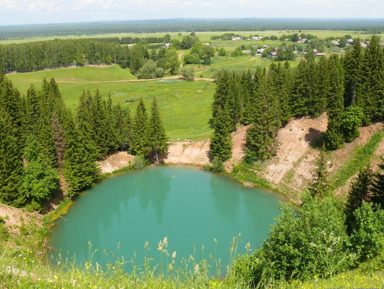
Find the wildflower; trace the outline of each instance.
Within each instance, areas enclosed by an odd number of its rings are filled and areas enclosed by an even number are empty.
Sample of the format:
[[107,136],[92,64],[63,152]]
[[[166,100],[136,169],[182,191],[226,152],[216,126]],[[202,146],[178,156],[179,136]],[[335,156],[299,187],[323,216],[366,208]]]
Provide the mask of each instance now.
[[202,246],[202,251],[204,251],[204,247],[205,248],[203,243]]
[[176,251],[174,251],[172,255],[172,258],[176,258]]
[[217,238],[214,238],[214,242],[217,246],[218,243],[216,239]]
[[199,266],[197,263],[194,269],[194,273],[197,274],[199,273]]
[[163,249],[164,244],[163,243],[162,241],[159,241],[158,247],[158,251],[162,251]]
[[248,253],[250,250],[250,246],[252,245],[248,242],[245,247],[245,248]]
[[167,240],[167,236],[165,236],[163,240],[164,245],[166,248],[168,244]]
[[144,248],[147,248],[149,245],[148,241],[146,241],[144,245]]

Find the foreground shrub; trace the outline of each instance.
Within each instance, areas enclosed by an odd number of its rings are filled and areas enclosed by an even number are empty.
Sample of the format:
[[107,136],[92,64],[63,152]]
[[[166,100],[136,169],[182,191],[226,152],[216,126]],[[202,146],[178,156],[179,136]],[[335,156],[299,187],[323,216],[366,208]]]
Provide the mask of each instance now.
[[[300,211],[284,203],[281,207],[282,213],[277,222],[272,228],[269,236],[263,244],[261,249],[254,253],[254,257],[247,260],[242,259],[236,262],[231,272],[245,272],[242,278],[260,287],[268,286],[275,281],[284,280],[288,281],[295,280],[308,280],[315,276],[326,277],[349,269],[353,264],[356,257],[347,247],[349,239],[346,233],[345,222],[345,216],[343,212],[343,203],[331,197],[320,200],[307,196]],[[250,278],[250,271],[253,271],[253,278]]]

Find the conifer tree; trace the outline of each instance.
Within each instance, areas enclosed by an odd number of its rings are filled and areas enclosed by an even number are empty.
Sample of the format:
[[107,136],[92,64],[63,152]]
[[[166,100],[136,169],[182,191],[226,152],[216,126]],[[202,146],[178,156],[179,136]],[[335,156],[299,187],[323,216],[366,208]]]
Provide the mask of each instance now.
[[224,108],[227,112],[228,110],[228,100],[231,86],[230,85],[230,79],[228,71],[224,70],[218,75],[218,79],[216,85],[216,89],[214,94],[214,98],[212,106],[212,112],[213,120],[215,119],[219,109],[221,114]]
[[151,154],[154,158],[157,164],[160,160],[166,156],[168,148],[167,139],[166,133],[161,120],[160,114],[157,103],[157,99],[154,97],[151,109],[151,116],[149,120],[149,143]]
[[214,118],[214,132],[211,139],[210,148],[211,160],[217,159],[224,162],[230,159],[232,155],[232,143],[230,127],[231,127],[231,120],[227,112],[227,107],[222,108],[220,105],[216,111],[216,115]]
[[372,191],[372,199],[371,197],[372,202],[376,203],[381,205],[381,208],[384,208],[384,158],[380,164],[380,170],[378,173],[374,175],[374,178],[371,191]]
[[91,94],[89,91],[83,93],[80,97],[79,105],[76,116],[76,124],[80,134],[87,140],[87,147],[91,149],[93,152],[92,156],[92,160],[95,161],[101,158],[102,156],[98,147],[94,129],[93,128],[92,102],[93,102]]
[[347,51],[344,61],[345,81],[345,88],[344,103],[345,107],[347,107],[355,104],[356,100],[356,95],[358,87],[361,83],[361,72],[362,60],[363,54],[360,39],[358,38],[352,50]]
[[85,189],[95,182],[100,172],[96,165],[94,160],[93,147],[89,145],[89,141],[86,135],[76,127],[76,126],[69,111],[66,113],[65,130],[66,139],[65,137],[66,147],[64,157],[64,175],[68,185],[67,189],[69,197],[74,197],[79,192]]
[[56,155],[56,156],[58,163],[58,168],[61,169],[63,168],[64,155],[65,149],[65,141],[64,130],[62,125],[59,120],[59,118],[56,112],[53,112],[51,125],[52,127],[53,137]]
[[121,151],[126,150],[131,150],[132,144],[132,121],[130,115],[129,109],[123,108],[118,104],[113,107],[113,125],[118,145]]
[[363,201],[370,202],[371,196],[370,196],[373,183],[374,179],[374,175],[369,164],[367,166],[360,170],[358,175],[356,179],[354,180],[347,199],[346,206],[347,223],[349,228],[351,227],[354,220],[353,212],[362,206]]
[[133,126],[134,139],[133,142],[133,150],[135,154],[143,157],[146,157],[150,149],[149,147],[148,122],[148,118],[145,106],[142,98],[141,97],[136,110]]
[[230,130],[235,131],[236,131],[236,127],[239,122],[240,122],[241,116],[241,100],[239,92],[238,81],[237,77],[236,76],[234,72],[230,81],[230,85],[228,97],[228,110],[229,116],[231,119],[231,125]]
[[320,150],[320,154],[316,162],[316,168],[314,173],[312,182],[309,187],[310,192],[313,197],[319,196],[321,197],[325,197],[328,191],[329,187],[328,181],[327,162],[326,154],[325,150],[325,146],[323,144],[323,148]]
[[255,120],[252,126],[248,129],[247,134],[246,147],[247,149],[246,154],[247,154],[246,158],[249,163],[258,160],[266,160],[276,153],[276,138],[278,127],[275,105],[276,99],[274,100],[269,92],[268,81],[258,88],[258,98],[255,104],[256,107]]
[[293,89],[291,97],[290,104],[293,115],[298,117],[305,116],[309,114],[309,109],[308,111],[309,106],[310,96],[310,88],[308,82],[308,66],[306,61],[302,60],[299,64],[295,71],[293,85]]
[[326,144],[326,148],[330,150],[334,150],[340,148],[343,143],[343,138],[342,123],[344,103],[344,81],[341,64],[339,59],[337,55],[335,55],[330,57],[329,61],[330,83],[330,95],[328,101],[328,126],[327,130],[325,134]]
[[11,116],[7,111],[0,107],[0,201],[3,203],[14,206],[20,206],[24,204],[24,200],[21,189],[23,164],[21,156],[21,150],[18,144],[18,133]]
[[312,112],[314,116],[319,116],[322,112],[326,110],[327,106],[327,101],[329,97],[330,93],[330,87],[329,68],[328,61],[326,57],[321,57],[317,64],[316,75],[316,80],[312,98]]
[[252,122],[253,118],[253,114],[252,107],[253,107],[252,100],[252,95],[253,97],[255,87],[250,70],[248,70],[247,73],[243,73],[240,80],[240,87],[239,87],[242,98],[241,106],[242,116],[241,122],[244,124],[248,124]]
[[371,124],[372,120],[381,118],[383,116],[384,102],[384,63],[381,49],[378,40],[376,36],[373,35],[368,46],[364,53],[360,75],[362,84],[358,86],[357,93],[357,105],[362,109],[364,114],[363,123],[365,125]]

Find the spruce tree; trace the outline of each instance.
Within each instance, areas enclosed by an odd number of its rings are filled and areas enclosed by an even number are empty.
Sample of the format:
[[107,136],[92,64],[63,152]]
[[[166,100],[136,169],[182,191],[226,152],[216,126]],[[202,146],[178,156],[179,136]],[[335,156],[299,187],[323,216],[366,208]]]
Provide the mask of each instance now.
[[350,190],[346,204],[346,211],[348,228],[352,227],[354,221],[354,217],[353,212],[362,206],[363,201],[370,202],[371,196],[371,190],[373,183],[374,179],[374,175],[371,169],[369,164],[367,166],[360,170],[357,178],[353,181],[352,186]]
[[145,158],[150,150],[149,146],[148,123],[148,118],[145,106],[142,98],[141,97],[136,110],[133,126],[133,133],[134,137],[133,142],[133,150],[136,154]]
[[320,154],[316,161],[316,168],[313,177],[313,179],[309,187],[309,191],[310,191],[312,196],[314,197],[318,196],[323,197],[325,197],[329,189],[327,167],[328,169],[326,154],[325,150],[325,146],[323,144],[323,148],[320,150]]
[[327,130],[325,134],[326,144],[326,148],[330,150],[334,150],[340,148],[344,141],[343,137],[342,124],[343,113],[344,103],[344,81],[341,64],[339,59],[337,55],[335,55],[330,57],[329,62],[330,84],[330,95],[328,101],[328,107],[327,111],[328,115],[328,126]]
[[371,197],[372,202],[376,203],[381,205],[381,208],[384,208],[384,159],[383,159],[379,167],[380,167],[380,171],[374,175],[374,178],[371,191],[372,191],[372,199]]
[[126,150],[131,150],[132,144],[132,121],[130,116],[130,112],[128,108],[123,108],[118,104],[113,107],[113,125],[118,145],[121,151]]
[[352,50],[347,51],[344,61],[345,81],[345,86],[344,103],[345,107],[351,106],[355,104],[358,87],[361,83],[361,72],[362,60],[363,54],[360,39],[358,38]]
[[217,159],[224,162],[230,159],[232,155],[232,146],[231,129],[230,131],[231,124],[231,120],[227,112],[227,108],[225,107],[223,108],[219,107],[216,111],[216,115],[214,118],[214,131],[213,135],[211,139],[210,148],[211,159],[213,160]]
[[94,148],[90,145],[87,135],[77,128],[73,120],[71,113],[69,111],[66,113],[65,130],[65,138],[66,146],[64,156],[64,174],[68,187],[67,189],[69,197],[73,197],[78,193],[93,184],[98,177],[100,172],[96,165],[93,150]]
[[20,206],[24,204],[25,200],[21,190],[22,176],[23,162],[21,156],[21,150],[18,144],[18,133],[13,120],[9,113],[0,107],[0,201],[3,203],[14,206]]
[[233,131],[236,131],[236,127],[239,122],[240,122],[241,116],[241,101],[240,97],[238,83],[238,79],[234,72],[230,81],[230,85],[228,97],[228,109],[229,117],[231,118],[231,122],[232,124],[230,129]]
[[375,119],[379,119],[383,116],[384,104],[384,62],[378,39],[376,36],[372,36],[369,44],[364,53],[361,69],[360,78],[361,76],[361,83],[358,87],[356,95],[357,100],[357,105],[362,108],[364,114],[363,121],[363,125],[368,125]]
[[251,127],[247,130],[246,149],[246,158],[247,162],[252,162],[258,160],[265,160],[276,154],[276,138],[278,129],[277,114],[276,105],[275,107],[276,100],[269,92],[268,82],[266,82],[261,86],[259,88],[257,94],[258,98],[255,104],[256,107],[255,120]]
[[306,61],[302,60],[296,69],[294,76],[293,85],[293,89],[290,101],[290,105],[293,115],[297,117],[309,115],[310,90],[308,79],[308,66]]
[[157,103],[157,99],[154,97],[151,109],[151,116],[149,120],[149,139],[148,137],[151,154],[156,162],[157,163],[166,156],[168,148],[167,139],[166,133],[161,120],[160,114]]
[[327,104],[327,100],[329,96],[330,92],[330,85],[329,81],[330,81],[328,68],[328,62],[326,57],[321,57],[316,66],[315,74],[316,81],[314,84],[312,99],[312,114],[315,116],[319,116],[322,112],[326,110]]

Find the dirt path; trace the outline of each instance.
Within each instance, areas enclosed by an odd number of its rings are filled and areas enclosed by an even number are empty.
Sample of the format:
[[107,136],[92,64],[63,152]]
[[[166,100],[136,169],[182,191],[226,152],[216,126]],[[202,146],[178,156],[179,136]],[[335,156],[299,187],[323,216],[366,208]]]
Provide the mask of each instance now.
[[[158,81],[176,79],[180,79],[183,77],[180,75],[174,75],[176,76],[171,76],[162,78],[150,79],[131,79],[121,80],[101,81],[86,81],[86,83],[93,84],[112,83],[120,83],[135,82],[139,82]],[[76,84],[85,83],[82,81],[69,81],[57,79],[55,83],[70,84]],[[216,79],[204,78],[195,78],[196,81],[207,81],[214,82],[215,80]]]
[[182,58],[184,54],[184,52],[182,52],[178,54],[178,56],[180,63],[180,68],[182,68],[183,67]]

